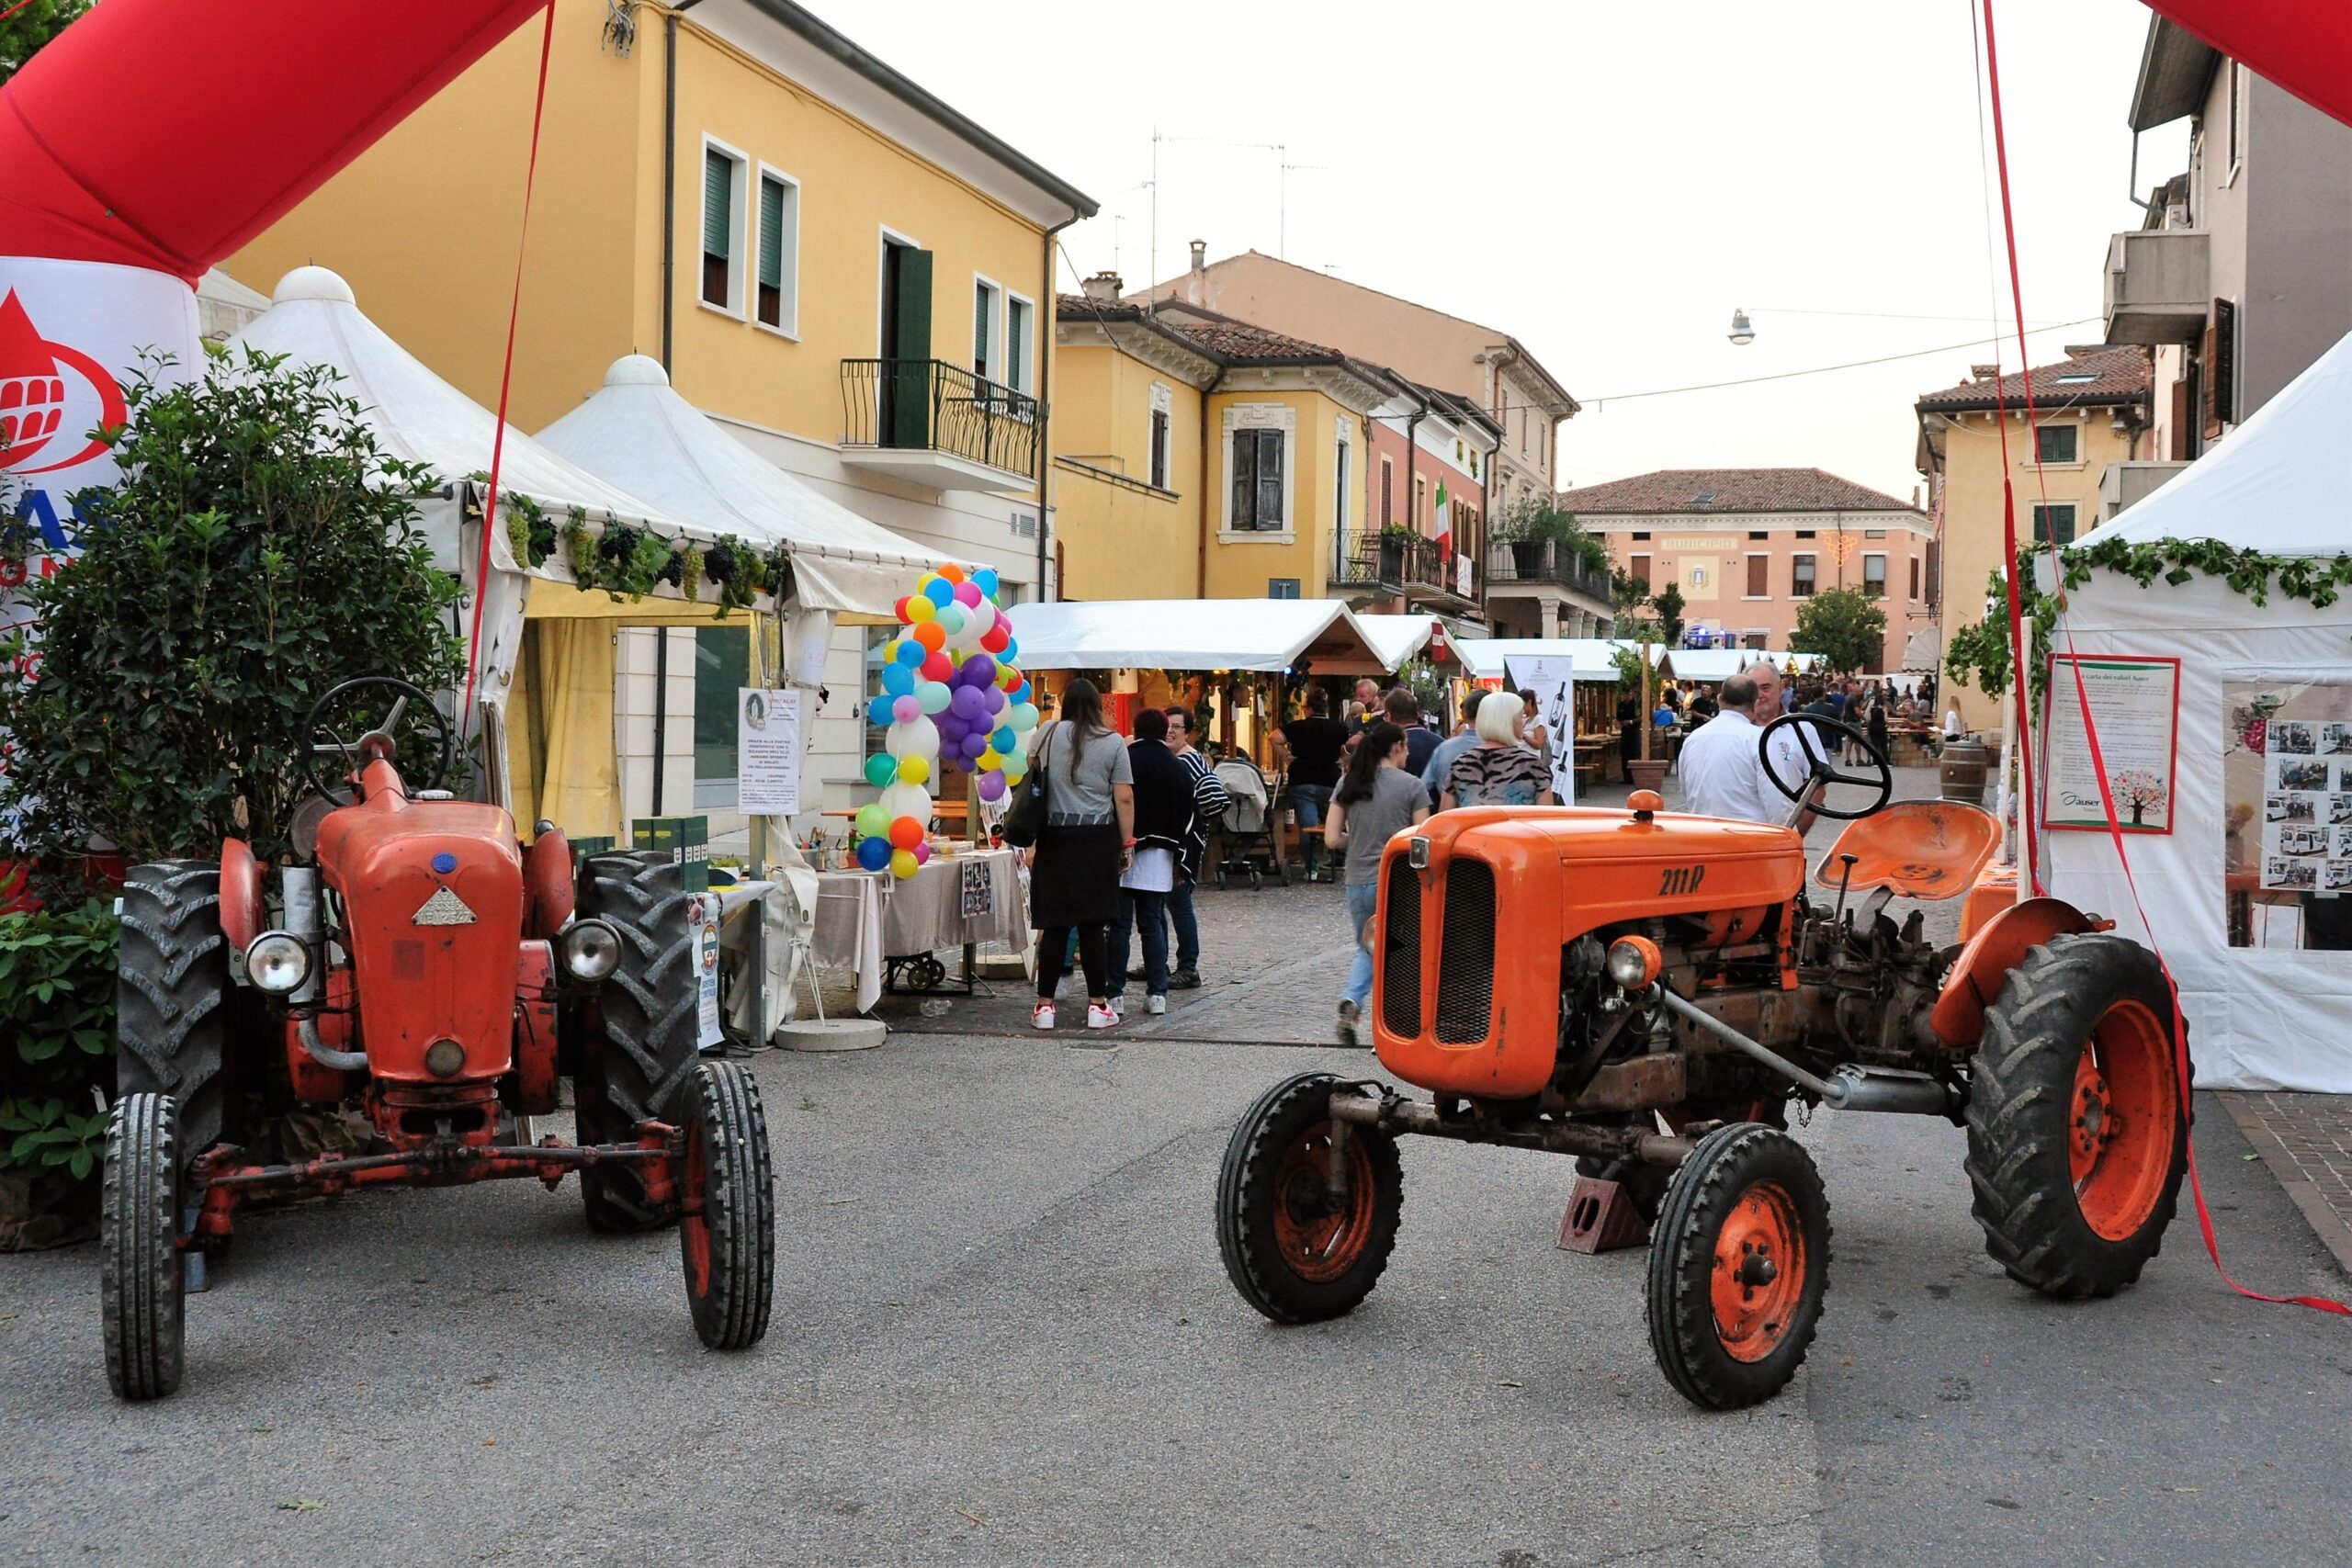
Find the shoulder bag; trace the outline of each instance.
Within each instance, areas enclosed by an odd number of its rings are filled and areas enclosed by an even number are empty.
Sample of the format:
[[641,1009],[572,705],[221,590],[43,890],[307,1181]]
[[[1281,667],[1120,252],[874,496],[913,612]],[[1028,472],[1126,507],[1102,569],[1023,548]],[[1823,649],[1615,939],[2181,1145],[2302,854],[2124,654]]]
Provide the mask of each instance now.
[[1049,753],[1052,741],[1061,726],[1057,723],[1041,742],[1033,764],[1016,789],[1015,797],[1000,822],[1004,840],[1017,848],[1031,848],[1041,835],[1047,818],[1046,796]]

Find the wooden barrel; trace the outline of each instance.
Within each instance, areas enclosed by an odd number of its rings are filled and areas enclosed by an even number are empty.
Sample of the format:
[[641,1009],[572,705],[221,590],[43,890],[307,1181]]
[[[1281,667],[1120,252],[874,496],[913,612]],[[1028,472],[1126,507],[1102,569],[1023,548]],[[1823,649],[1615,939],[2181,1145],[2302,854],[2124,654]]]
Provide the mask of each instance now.
[[1986,748],[1980,742],[1970,739],[1948,741],[1942,750],[1939,773],[1941,797],[1946,800],[1983,806],[1988,770]]

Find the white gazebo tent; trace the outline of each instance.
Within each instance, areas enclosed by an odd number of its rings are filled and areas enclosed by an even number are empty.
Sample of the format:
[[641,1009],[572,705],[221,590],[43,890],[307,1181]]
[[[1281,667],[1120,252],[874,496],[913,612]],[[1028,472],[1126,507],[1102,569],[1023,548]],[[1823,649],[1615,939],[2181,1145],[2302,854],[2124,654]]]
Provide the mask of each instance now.
[[1615,682],[1619,677],[1613,656],[1619,649],[1647,648],[1654,672],[1659,679],[1674,675],[1682,652],[1666,649],[1663,644],[1594,638],[1462,638],[1453,645],[1474,681],[1507,680],[1507,660],[1513,658],[1570,659],[1577,681]]
[[1381,650],[1355,615],[1339,600],[1210,599],[1033,603],[1010,608],[1021,668],[1036,671],[1114,668],[1290,672],[1306,660],[1317,675],[1380,675],[1388,672]]
[[[471,477],[491,468],[497,417],[436,375],[360,312],[347,282],[327,268],[305,265],[281,279],[269,310],[238,333],[232,344],[336,370],[387,455],[431,468],[443,482],[422,504],[421,529],[437,566],[459,576],[482,601],[478,689],[487,725],[486,756],[494,796],[511,807],[526,831],[537,818],[552,818],[575,836],[617,836],[623,826],[614,712],[616,674],[609,625],[709,621],[714,612],[666,588],[635,604],[574,588],[561,547],[534,570],[515,559],[504,525],[491,530],[489,581],[476,582],[484,487]],[[589,473],[509,425],[501,453],[501,497],[525,496],[561,521],[576,513],[594,533],[616,525],[707,544],[718,536]],[[537,712],[524,736],[510,720],[527,607],[530,617],[555,623],[539,640],[543,664],[526,706]],[[510,740],[525,753],[517,767]]]
[[1755,663],[1765,660],[1770,657],[1760,650],[1743,649],[1677,649],[1672,652],[1673,674],[1677,679],[1718,684]]
[[[2099,570],[2070,594],[2052,642],[2052,653],[2178,659],[2166,831],[2123,834],[2137,905],[2108,830],[2046,832],[2046,880],[2055,894],[2118,921],[2120,931],[2157,946],[2176,976],[2201,1086],[2352,1092],[2352,1043],[2339,1025],[2352,1007],[2352,951],[2336,951],[2352,924],[2352,891],[2327,888],[2338,829],[2329,825],[2346,762],[2325,759],[2329,723],[2352,727],[2352,594],[2323,608],[2272,588],[2262,604],[2200,571],[2174,585],[2160,574],[2145,587],[2116,571]],[[2268,555],[2335,560],[2346,550],[2352,507],[2352,336],[2347,336],[2208,454],[2092,538],[2212,540]],[[2328,835],[2324,858],[2277,854],[2269,800],[2301,794],[2303,780],[2281,777],[2278,745],[2301,745],[2277,727],[2308,720],[2313,756],[2284,760],[2327,769],[2328,794],[2311,794],[2311,820]],[[2150,749],[2119,719],[2098,726],[2110,773]],[[2263,888],[2291,859],[2312,865],[2315,886],[2304,891]],[[2062,669],[2052,682],[2048,709],[2079,708],[2073,678]]]
[[1392,672],[1424,651],[1440,626],[1434,615],[1423,614],[1356,614],[1355,619],[1386,671]]

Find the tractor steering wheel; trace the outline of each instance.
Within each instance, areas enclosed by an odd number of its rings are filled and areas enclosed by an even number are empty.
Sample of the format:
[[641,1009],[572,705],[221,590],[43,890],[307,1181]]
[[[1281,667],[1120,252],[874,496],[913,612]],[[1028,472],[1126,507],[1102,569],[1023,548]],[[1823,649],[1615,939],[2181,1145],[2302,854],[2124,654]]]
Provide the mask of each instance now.
[[[1782,795],[1794,803],[1813,802],[1810,807],[1816,815],[1837,820],[1853,820],[1871,815],[1884,807],[1892,796],[1893,781],[1890,764],[1860,728],[1842,720],[1800,712],[1780,715],[1764,727],[1759,738],[1759,751],[1765,775]],[[1833,767],[1815,741],[1816,728],[1838,732],[1859,745],[1875,769],[1875,776],[1846,773]],[[1808,770],[1804,781],[1793,786],[1781,778],[1772,764],[1771,735],[1785,727],[1793,727],[1800,750],[1804,752]],[[1835,808],[1815,799],[1823,786],[1835,784],[1851,784],[1878,792],[1871,804],[1857,811]]]
[[[305,779],[316,792],[340,807],[356,804],[357,797],[349,781],[374,754],[391,758],[402,738],[432,740],[430,764],[417,788],[439,788],[451,768],[455,741],[452,727],[427,693],[409,682],[388,676],[366,676],[342,682],[323,694],[311,707],[300,730],[305,739],[300,761]],[[343,783],[331,784],[318,767],[322,756],[338,756],[344,762]]]

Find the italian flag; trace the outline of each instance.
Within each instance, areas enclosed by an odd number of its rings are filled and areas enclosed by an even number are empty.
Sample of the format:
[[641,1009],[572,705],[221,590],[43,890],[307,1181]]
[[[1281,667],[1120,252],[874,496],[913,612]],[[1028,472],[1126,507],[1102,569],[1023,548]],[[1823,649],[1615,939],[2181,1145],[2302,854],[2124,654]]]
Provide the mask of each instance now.
[[1450,559],[1453,554],[1452,535],[1447,493],[1442,478],[1435,497],[1435,518],[1438,529],[1436,540],[1442,558]]

